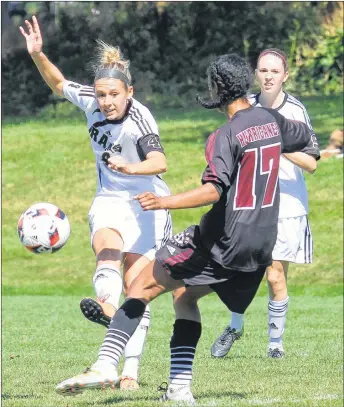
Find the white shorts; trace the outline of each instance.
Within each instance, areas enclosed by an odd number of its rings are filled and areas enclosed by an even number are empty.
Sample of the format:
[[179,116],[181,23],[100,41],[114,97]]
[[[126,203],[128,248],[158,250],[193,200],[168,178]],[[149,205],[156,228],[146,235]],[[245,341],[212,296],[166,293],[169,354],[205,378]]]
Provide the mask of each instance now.
[[278,231],[277,240],[272,253],[273,260],[281,260],[301,264],[312,263],[313,251],[313,243],[311,231],[307,216],[307,215],[291,218],[282,218],[278,220]]
[[170,213],[166,210],[148,211],[143,211],[138,201],[128,201],[117,197],[97,196],[93,201],[88,215],[92,245],[94,236],[97,231],[103,228],[109,228],[116,229],[120,234],[124,242],[123,253],[137,253],[146,256],[149,260],[153,260],[155,256],[155,252],[165,243],[172,234],[172,222]]

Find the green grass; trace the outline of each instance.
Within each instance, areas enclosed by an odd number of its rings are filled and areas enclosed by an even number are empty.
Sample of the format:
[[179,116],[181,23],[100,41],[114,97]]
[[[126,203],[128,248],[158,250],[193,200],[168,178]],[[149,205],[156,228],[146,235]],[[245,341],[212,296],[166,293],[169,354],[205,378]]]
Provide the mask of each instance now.
[[[85,122],[78,115],[70,119],[65,117],[50,121],[17,119],[11,124],[7,119],[2,129],[2,223],[3,369],[3,407],[107,406],[153,406],[156,386],[168,378],[169,353],[168,345],[173,319],[170,295],[164,296],[153,304],[153,320],[141,369],[142,391],[128,394],[92,392],[71,400],[56,396],[53,389],[57,382],[76,373],[93,361],[104,334],[100,327],[92,326],[79,315],[78,302],[82,296],[93,295],[91,283],[95,261],[90,247],[87,215],[95,190],[95,166]],[[257,297],[247,313],[245,339],[237,343],[230,358],[218,362],[209,357],[209,345],[228,320],[228,312],[213,294],[200,302],[204,325],[202,338],[195,365],[194,393],[202,406],[271,406],[275,407],[298,406],[342,406],[342,349],[343,203],[343,160],[332,159],[320,160],[317,172],[312,176],[306,175],[310,205],[310,219],[315,245],[314,261],[312,265],[290,267],[289,290],[291,303],[285,340],[288,357],[280,362],[265,359],[266,333],[266,285],[262,284]],[[204,166],[204,142],[209,133],[224,122],[225,116],[198,108],[190,111],[168,110],[155,111],[168,161],[168,171],[164,177],[174,193],[198,186]],[[66,246],[54,255],[33,255],[20,244],[16,230],[17,221],[21,212],[39,200],[57,204],[67,213],[73,232]],[[342,126],[343,105],[342,96],[304,99],[321,146],[325,146],[332,130]],[[179,231],[193,223],[197,223],[207,208],[173,211],[174,230]]]
[[[285,337],[287,356],[284,360],[273,360],[265,358],[266,346],[266,299],[259,297],[255,299],[246,316],[246,330],[243,339],[235,344],[229,356],[222,360],[211,359],[209,348],[215,337],[228,322],[228,312],[213,294],[201,300],[200,306],[203,317],[203,331],[195,361],[193,390],[200,406],[231,406],[239,407],[256,406],[275,407],[298,406],[331,407],[342,406],[342,345],[343,341],[342,310],[342,297],[317,298],[312,296],[296,296],[291,300]],[[129,407],[133,406],[148,407],[160,405],[154,401],[159,395],[156,387],[168,378],[169,368],[169,339],[171,334],[173,319],[170,295],[165,295],[152,303],[152,321],[141,366],[142,387],[140,391],[127,394],[117,391],[89,391],[74,398],[64,398],[56,394],[54,388],[58,382],[81,372],[87,366],[94,361],[105,331],[102,327],[94,325],[79,316],[78,297],[26,296],[3,297],[3,384],[3,407],[60,407],[116,406]]]
[[[95,191],[96,175],[93,154],[89,145],[89,137],[84,121],[64,118],[60,121],[36,121],[4,125],[2,135],[2,179],[3,185],[2,192],[3,294],[47,294],[51,295],[76,294],[91,294],[90,280],[94,264],[93,254],[90,246],[87,214]],[[323,285],[319,288],[322,292],[330,282],[336,291],[340,290],[342,267],[342,185],[343,179],[342,160],[331,159],[319,162],[319,167],[314,176],[305,175],[309,188],[310,216],[315,242],[315,260],[312,266],[294,266],[290,281],[300,287],[300,291],[308,290],[310,284]],[[161,135],[168,159],[168,171],[164,177],[171,189],[175,193],[198,186],[205,165],[204,152],[205,139],[211,131],[224,122],[225,116],[215,112],[209,112],[201,108],[193,111],[163,110],[154,112],[158,119]],[[54,255],[36,256],[23,249],[17,237],[16,226],[19,214],[32,204],[41,201],[53,202],[67,213],[71,223],[72,233],[69,242],[63,250]],[[340,126],[343,102],[341,97],[332,98],[327,97],[304,100],[322,146],[326,144],[328,136],[333,129]],[[193,223],[197,223],[207,208],[173,211],[174,230],[179,231]],[[329,235],[337,237],[332,239]]]

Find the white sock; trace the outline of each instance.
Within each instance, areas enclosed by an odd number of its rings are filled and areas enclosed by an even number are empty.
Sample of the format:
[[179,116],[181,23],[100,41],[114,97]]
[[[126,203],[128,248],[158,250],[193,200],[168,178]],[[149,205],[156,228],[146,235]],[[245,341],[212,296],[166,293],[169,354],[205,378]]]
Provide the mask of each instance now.
[[277,301],[269,300],[268,309],[268,325],[269,343],[269,347],[275,347],[282,348],[282,337],[285,330],[286,315],[288,310],[289,296],[287,298],[281,301]]
[[241,331],[243,327],[244,315],[245,314],[241,314],[233,312],[232,311],[231,318],[230,326],[233,330],[234,329],[237,331]]
[[127,376],[132,378],[138,381],[138,374],[140,358],[141,358],[147,334],[150,322],[150,310],[149,305],[147,305],[144,313],[139,325],[132,336],[129,340],[125,348],[124,357],[125,355],[125,360],[123,369],[122,376]]
[[123,287],[123,283],[120,271],[115,267],[111,264],[103,264],[97,267],[93,279],[93,283],[96,296],[102,301],[110,304],[114,306],[116,310],[119,308],[119,302]]

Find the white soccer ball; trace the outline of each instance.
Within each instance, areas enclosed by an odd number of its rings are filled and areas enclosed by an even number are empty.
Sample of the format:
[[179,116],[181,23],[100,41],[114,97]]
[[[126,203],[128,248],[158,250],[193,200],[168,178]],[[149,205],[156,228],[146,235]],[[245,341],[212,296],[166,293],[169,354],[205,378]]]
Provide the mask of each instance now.
[[22,214],[19,219],[17,229],[20,241],[27,249],[36,254],[47,253],[52,253],[62,248],[66,243],[70,235],[70,225],[67,217],[63,211],[53,204],[47,203],[38,203],[31,206],[25,211]]

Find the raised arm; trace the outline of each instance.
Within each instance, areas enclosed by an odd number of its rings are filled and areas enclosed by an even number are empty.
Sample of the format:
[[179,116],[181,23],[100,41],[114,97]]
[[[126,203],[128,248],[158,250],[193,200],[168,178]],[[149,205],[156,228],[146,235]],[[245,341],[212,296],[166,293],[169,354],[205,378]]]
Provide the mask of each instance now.
[[19,28],[23,36],[25,37],[27,45],[27,49],[30,55],[37,67],[41,75],[47,84],[52,90],[56,94],[63,97],[63,86],[65,79],[63,75],[55,65],[50,62],[46,55],[42,52],[43,42],[39,27],[38,22],[34,15],[32,18],[32,25],[28,20],[24,20],[27,27],[28,33],[20,26]]

